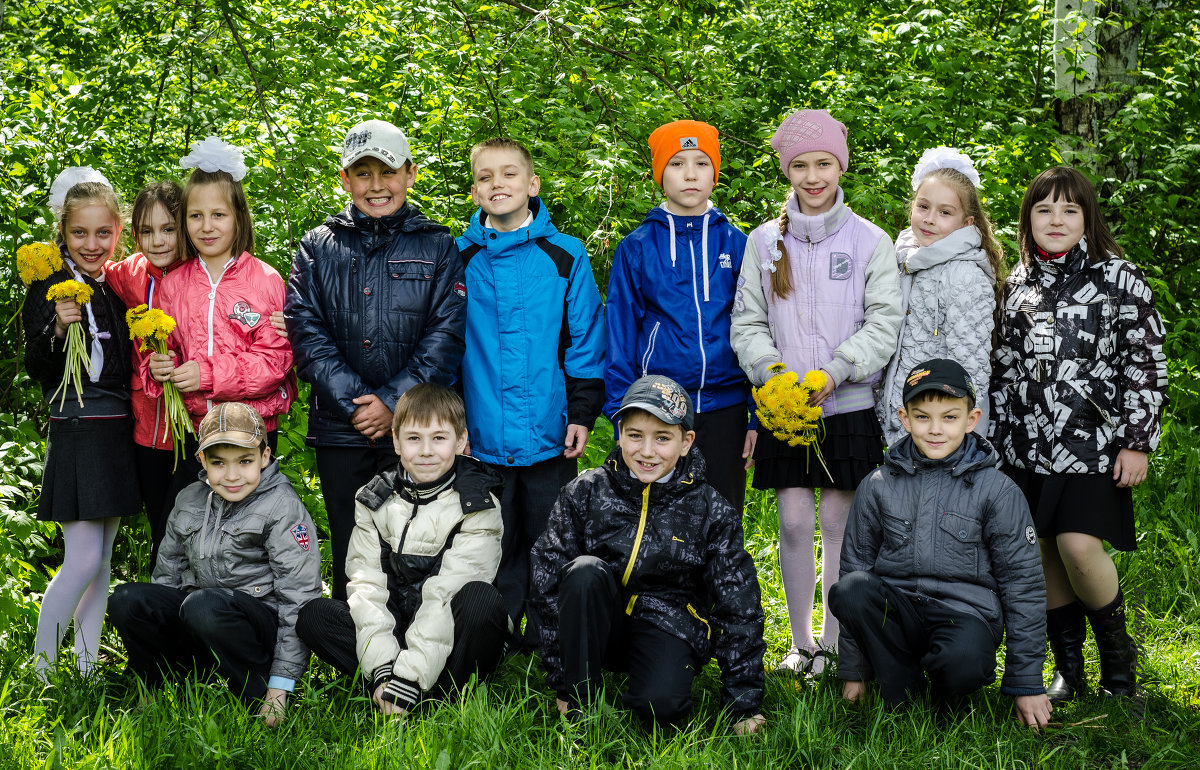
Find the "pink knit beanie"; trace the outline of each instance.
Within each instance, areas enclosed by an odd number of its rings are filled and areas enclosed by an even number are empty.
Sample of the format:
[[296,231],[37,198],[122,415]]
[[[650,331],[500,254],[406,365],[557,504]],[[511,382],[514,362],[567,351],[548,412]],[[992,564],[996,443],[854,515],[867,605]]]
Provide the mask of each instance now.
[[839,161],[843,172],[848,170],[847,130],[844,124],[833,118],[827,110],[798,110],[786,118],[771,138],[771,145],[779,155],[781,168],[786,176],[789,164],[797,156],[808,152],[827,151]]

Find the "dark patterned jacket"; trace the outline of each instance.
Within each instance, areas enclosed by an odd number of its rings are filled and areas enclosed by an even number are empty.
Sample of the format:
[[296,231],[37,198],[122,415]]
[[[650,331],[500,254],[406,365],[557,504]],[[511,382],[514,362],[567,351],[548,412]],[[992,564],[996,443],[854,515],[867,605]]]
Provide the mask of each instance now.
[[541,620],[541,652],[549,684],[561,693],[565,689],[558,639],[558,587],[562,571],[579,555],[592,555],[603,560],[618,579],[625,612],[685,641],[705,660],[715,655],[722,670],[722,701],[738,719],[755,713],[762,704],[764,682],[764,621],[756,568],[744,545],[740,515],[704,479],[705,463],[698,449],[681,458],[670,481],[645,485],[632,476],[616,448],[601,467],[589,470],[569,483],[559,495],[545,533],[537,541],[532,552],[533,605]]
[[[986,623],[997,646],[1004,637],[1006,646],[1002,692],[1011,695],[1041,694],[1045,647],[1045,587],[1036,534],[1025,498],[1015,483],[996,468],[998,454],[988,442],[969,432],[958,450],[936,462],[922,455],[907,435],[887,451],[885,464],[868,475],[855,494],[842,547],[840,577],[856,571],[869,571],[904,594],[924,596],[953,611],[970,615]],[[853,681],[871,680],[876,672],[849,630],[843,626],[839,640],[838,677]]]
[[1089,264],[1084,241],[1064,257],[1016,267],[1006,281],[999,343],[993,355],[993,440],[1008,464],[1040,473],[1110,473],[1117,453],[1122,447],[1148,453],[1158,446],[1167,387],[1167,368],[1163,350],[1164,326],[1143,273],[1131,263],[1115,256],[1096,264]]

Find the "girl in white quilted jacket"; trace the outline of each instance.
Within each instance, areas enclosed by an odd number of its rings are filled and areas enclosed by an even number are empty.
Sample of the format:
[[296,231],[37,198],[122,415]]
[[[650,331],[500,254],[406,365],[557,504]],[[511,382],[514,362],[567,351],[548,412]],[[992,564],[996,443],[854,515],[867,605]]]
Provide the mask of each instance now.
[[[990,384],[992,340],[997,299],[997,281],[1003,266],[1003,255],[978,196],[979,176],[970,158],[954,148],[940,147],[925,150],[912,175],[913,197],[910,206],[910,227],[898,234],[896,248],[904,310],[897,351],[888,365],[876,406],[889,447],[907,435],[896,413],[903,405],[904,376],[916,363],[935,358],[950,358],[960,363],[969,374],[978,392],[986,392]],[[974,432],[987,436],[989,413],[987,399],[980,399],[983,415]]]

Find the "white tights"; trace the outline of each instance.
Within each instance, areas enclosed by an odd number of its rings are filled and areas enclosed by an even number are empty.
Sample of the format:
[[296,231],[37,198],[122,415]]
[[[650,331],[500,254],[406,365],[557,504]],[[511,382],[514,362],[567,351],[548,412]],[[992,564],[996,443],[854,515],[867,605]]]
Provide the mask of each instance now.
[[816,581],[816,566],[814,548],[814,537],[817,514],[814,488],[781,488],[776,490],[779,514],[780,550],[780,564],[794,647],[814,653],[817,648],[836,651],[839,628],[837,620],[828,610],[828,591],[837,581],[840,568],[840,553],[849,511],[854,492],[822,488],[820,498],[820,511],[822,618],[820,639],[813,644],[812,613]]
[[108,601],[111,560],[114,540],[119,527],[120,517],[61,523],[65,542],[64,563],[47,587],[41,605],[34,647],[35,665],[42,673],[54,665],[62,639],[73,615],[75,622],[75,649],[79,670],[86,675],[94,663],[99,649],[100,635]]

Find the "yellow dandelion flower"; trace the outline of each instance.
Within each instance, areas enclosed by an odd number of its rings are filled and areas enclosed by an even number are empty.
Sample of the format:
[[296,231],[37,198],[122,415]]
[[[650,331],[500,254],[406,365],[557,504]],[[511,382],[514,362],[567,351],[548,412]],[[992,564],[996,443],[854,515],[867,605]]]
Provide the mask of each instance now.
[[37,281],[46,279],[62,268],[62,259],[58,247],[47,243],[34,243],[21,246],[17,249],[16,258],[19,276],[23,283],[27,285]]
[[53,302],[60,300],[71,299],[81,305],[87,304],[91,299],[93,292],[92,288],[82,282],[74,280],[66,280],[53,285],[47,290],[46,299]]
[[822,370],[812,370],[805,374],[803,385],[809,388],[813,391],[819,391],[826,386],[827,376]]

